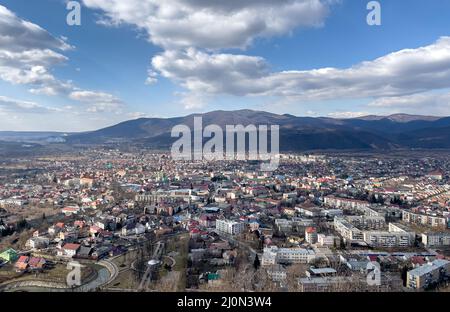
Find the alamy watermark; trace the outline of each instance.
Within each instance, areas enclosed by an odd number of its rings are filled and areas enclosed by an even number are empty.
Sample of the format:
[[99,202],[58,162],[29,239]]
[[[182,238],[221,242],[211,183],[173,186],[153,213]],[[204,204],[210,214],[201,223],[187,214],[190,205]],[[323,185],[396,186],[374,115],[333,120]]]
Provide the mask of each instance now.
[[[202,117],[194,117],[194,126],[193,133],[187,125],[178,125],[174,127],[171,132],[171,138],[180,138],[172,144],[171,155],[174,160],[182,160],[186,161],[193,160],[258,160],[262,161],[261,168],[262,171],[273,171],[277,169],[279,164],[279,125],[270,125],[270,153],[268,149],[269,139],[269,129],[268,125],[249,125],[245,126],[241,125],[226,125],[225,131],[218,125],[213,124],[206,126],[203,130],[203,121]],[[204,143],[204,138],[210,138]],[[226,149],[224,149],[224,140]]]
[[69,1],[66,6],[66,9],[70,11],[67,15],[66,19],[67,25],[72,26],[80,26],[81,24],[81,4],[77,1]]
[[81,268],[84,267],[83,265],[78,262],[74,261],[72,261],[67,264],[67,270],[71,270],[68,274],[66,278],[66,282],[68,286],[72,288],[74,287],[81,286]]
[[367,24],[370,26],[380,26],[381,24],[381,5],[379,1],[370,1],[367,5],[367,10],[371,11],[370,12],[367,16]]
[[380,265],[379,263],[375,261],[370,261],[367,265],[366,269],[368,273],[367,274],[367,284],[370,286],[380,286],[381,284],[381,270]]

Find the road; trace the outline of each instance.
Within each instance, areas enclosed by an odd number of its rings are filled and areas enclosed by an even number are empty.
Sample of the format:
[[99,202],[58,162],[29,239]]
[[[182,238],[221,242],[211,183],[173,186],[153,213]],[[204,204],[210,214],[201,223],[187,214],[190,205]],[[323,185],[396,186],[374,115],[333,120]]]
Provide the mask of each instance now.
[[75,288],[70,288],[66,285],[57,283],[36,280],[26,281],[11,282],[1,285],[4,291],[16,291],[39,292],[43,291],[72,292],[87,292],[96,291],[97,289],[105,286],[112,282],[117,276],[119,271],[117,266],[111,261],[107,260],[103,260],[97,263],[104,267],[98,271],[97,277],[93,280],[85,284]]
[[[147,264],[147,268],[142,279],[140,284],[138,288],[138,291],[142,291],[147,288],[148,284],[149,284],[151,279],[151,275],[153,267]],[[152,260],[160,261],[165,244],[164,242],[159,241],[155,250],[152,257]]]
[[[0,285],[0,288],[6,291],[31,291],[40,292],[45,291],[52,292],[50,291],[67,292],[87,292],[94,291],[100,288],[106,287],[116,279],[119,273],[119,269],[116,264],[112,260],[122,255],[119,255],[108,259],[104,259],[98,262],[92,262],[104,267],[98,271],[98,275],[94,280],[73,289],[64,284],[53,283],[45,281],[36,280],[26,281],[8,282]],[[148,240],[154,240],[153,239],[145,239],[129,245],[130,250]],[[171,233],[163,236],[162,238],[165,239],[173,237],[183,233],[177,232],[179,233]],[[162,251],[157,248],[154,259],[158,258],[159,260],[162,255]],[[25,252],[21,252],[22,255]]]

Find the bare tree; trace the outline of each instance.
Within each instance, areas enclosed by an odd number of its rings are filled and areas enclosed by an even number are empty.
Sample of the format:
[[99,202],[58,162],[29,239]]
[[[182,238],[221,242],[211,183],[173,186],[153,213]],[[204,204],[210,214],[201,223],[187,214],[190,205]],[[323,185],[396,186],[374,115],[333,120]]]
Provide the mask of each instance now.
[[298,279],[301,277],[305,276],[305,271],[307,270],[308,266],[305,264],[292,264],[294,265],[290,265],[287,269],[287,287],[289,292],[298,292],[299,290]]

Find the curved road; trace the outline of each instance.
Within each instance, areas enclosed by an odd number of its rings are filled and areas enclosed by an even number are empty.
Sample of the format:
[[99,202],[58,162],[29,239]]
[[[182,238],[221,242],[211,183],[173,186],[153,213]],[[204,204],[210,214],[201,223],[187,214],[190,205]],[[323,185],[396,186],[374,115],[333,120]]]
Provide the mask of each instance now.
[[104,267],[98,271],[97,278],[85,284],[75,288],[70,288],[66,285],[61,283],[56,283],[36,280],[26,281],[11,282],[0,285],[0,289],[4,291],[37,291],[70,292],[87,292],[94,291],[100,287],[104,287],[113,281],[117,277],[119,270],[116,264],[109,260],[103,260],[96,263]]
[[[98,271],[97,278],[85,284],[75,288],[68,288],[67,285],[60,283],[56,283],[45,281],[34,280],[28,281],[7,282],[0,285],[0,291],[27,291],[31,292],[33,291],[40,292],[38,291],[59,292],[90,292],[102,287],[106,287],[115,279],[116,279],[119,273],[119,269],[115,263],[112,260],[122,255],[118,255],[109,259],[105,259],[96,263],[104,267]],[[181,233],[170,233],[172,234],[165,235],[164,238],[175,236]]]
[[98,264],[104,267],[98,271],[98,277],[92,281],[73,289],[73,291],[78,292],[86,292],[95,291],[98,287],[103,287],[109,284],[118,276],[119,270],[116,264],[109,260],[101,260]]

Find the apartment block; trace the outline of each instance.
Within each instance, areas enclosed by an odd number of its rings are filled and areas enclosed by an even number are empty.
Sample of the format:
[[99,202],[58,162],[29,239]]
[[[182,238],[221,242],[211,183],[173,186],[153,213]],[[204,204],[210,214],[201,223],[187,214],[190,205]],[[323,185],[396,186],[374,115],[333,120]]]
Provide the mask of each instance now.
[[262,265],[287,264],[304,263],[308,263],[315,259],[315,251],[301,248],[279,248],[276,246],[265,247],[262,259]]
[[369,202],[359,200],[343,198],[340,198],[332,196],[327,196],[324,198],[324,202],[326,206],[338,208],[345,210],[356,210],[360,209],[369,208],[370,204]]
[[427,247],[435,247],[450,246],[450,233],[424,233],[420,236],[422,236],[422,243]]
[[364,238],[363,232],[349,222],[343,218],[335,218],[334,221],[334,225],[335,229],[345,240],[352,241],[362,241]]
[[445,217],[434,216],[422,214],[413,213],[408,211],[403,211],[403,214],[402,219],[404,222],[416,224],[425,225],[432,227],[447,227],[447,221]]
[[412,246],[414,241],[409,233],[392,232],[384,231],[364,231],[364,241],[374,247],[384,247],[388,248],[399,247],[407,247]]
[[216,220],[216,229],[220,232],[232,235],[236,235],[241,233],[243,232],[245,228],[245,224],[241,222],[232,221],[228,220]]
[[413,245],[415,241],[415,232],[410,231],[406,228],[399,224],[389,223],[389,231],[364,231],[364,241],[374,247],[384,247],[388,248],[397,247],[408,247]]
[[336,236],[332,235],[318,234],[317,239],[317,243],[321,246],[325,246],[329,247],[338,246],[340,245],[340,238]]
[[433,285],[434,283],[438,283],[445,279],[450,277],[450,261],[444,260],[435,260],[435,261],[419,267],[412,270],[407,273],[407,287],[415,289],[424,289],[428,287]]
[[353,225],[360,229],[373,229],[375,230],[384,228],[386,225],[385,219],[384,217],[376,216],[348,216],[344,218]]

